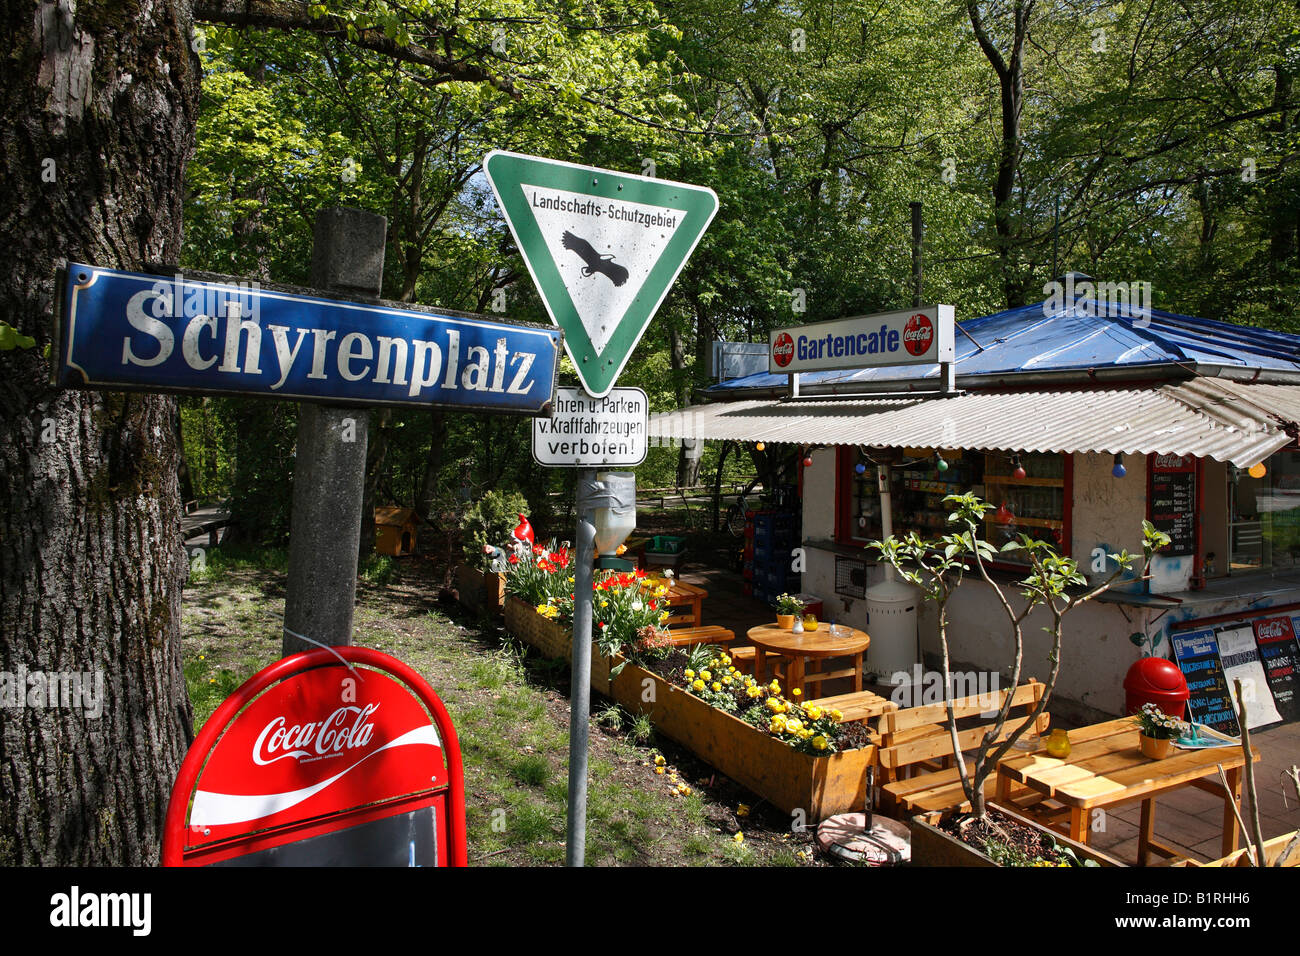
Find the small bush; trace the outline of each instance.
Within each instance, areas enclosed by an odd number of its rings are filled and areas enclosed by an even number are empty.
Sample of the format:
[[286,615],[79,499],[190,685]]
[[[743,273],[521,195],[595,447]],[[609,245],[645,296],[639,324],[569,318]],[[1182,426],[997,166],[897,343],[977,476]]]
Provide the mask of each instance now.
[[461,521],[464,561],[469,565],[484,571],[489,570],[490,560],[484,550],[485,546],[504,548],[510,539],[511,533],[518,524],[518,514],[528,515],[529,509],[526,498],[517,492],[506,492],[488,491],[466,511]]

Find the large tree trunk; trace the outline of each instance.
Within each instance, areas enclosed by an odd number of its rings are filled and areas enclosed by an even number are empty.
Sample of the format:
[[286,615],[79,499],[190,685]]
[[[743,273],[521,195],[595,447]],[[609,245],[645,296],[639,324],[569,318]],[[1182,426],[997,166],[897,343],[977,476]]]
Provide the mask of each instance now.
[[144,865],[158,861],[165,804],[187,742],[191,718],[179,651],[180,600],[186,560],[180,543],[175,399],[51,389],[47,359],[55,261],[63,256],[103,266],[137,268],[150,261],[178,261],[180,252],[183,168],[192,148],[197,113],[197,64],[188,44],[192,6],[187,0],[109,4],[7,3],[3,15],[7,62],[0,76],[4,120],[0,150],[6,188],[0,201],[0,229],[8,244],[0,265],[0,317],[37,339],[37,347],[0,353],[0,482],[8,496],[0,521],[0,671],[102,672],[105,696],[99,718],[74,708],[0,708],[0,864]]

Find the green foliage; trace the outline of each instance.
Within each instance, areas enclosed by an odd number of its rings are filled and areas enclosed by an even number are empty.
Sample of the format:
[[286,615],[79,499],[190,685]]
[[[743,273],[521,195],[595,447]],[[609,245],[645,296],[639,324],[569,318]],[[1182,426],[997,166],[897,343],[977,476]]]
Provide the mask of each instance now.
[[463,534],[463,554],[465,563],[486,571],[490,562],[484,549],[489,546],[509,550],[512,530],[519,524],[519,514],[528,515],[528,502],[519,492],[501,492],[493,490],[485,493],[466,511],[460,523]]
[[4,321],[0,321],[0,351],[6,351],[21,348],[32,348],[37,343],[33,337],[21,334],[15,328]]

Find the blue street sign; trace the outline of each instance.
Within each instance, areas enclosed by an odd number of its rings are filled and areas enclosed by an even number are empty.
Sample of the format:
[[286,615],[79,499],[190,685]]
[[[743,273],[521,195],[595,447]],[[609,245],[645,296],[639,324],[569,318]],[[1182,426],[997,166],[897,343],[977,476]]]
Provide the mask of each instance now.
[[227,394],[330,402],[349,405],[440,406],[538,414],[553,399],[562,333],[550,327],[512,324],[406,306],[329,299],[223,277],[221,281],[139,274],[68,262],[61,286],[55,384],[70,387]]

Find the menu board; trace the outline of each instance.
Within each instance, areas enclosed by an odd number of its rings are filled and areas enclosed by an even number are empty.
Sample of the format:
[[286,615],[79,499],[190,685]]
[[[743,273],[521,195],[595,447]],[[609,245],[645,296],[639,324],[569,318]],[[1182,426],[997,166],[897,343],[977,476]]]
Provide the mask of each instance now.
[[1254,634],[1268,687],[1272,694],[1275,706],[1282,719],[1288,721],[1300,720],[1300,695],[1296,694],[1300,686],[1300,676],[1296,673],[1300,664],[1300,649],[1296,637],[1297,620],[1288,616],[1261,619],[1254,622]]
[[1274,705],[1273,699],[1260,658],[1253,627],[1249,624],[1219,630],[1216,636],[1219,646],[1220,657],[1229,689],[1235,697],[1237,679],[1242,682],[1243,695],[1248,727],[1252,729],[1281,721],[1282,717]]
[[1170,536],[1171,544],[1160,552],[1166,556],[1194,555],[1196,550],[1196,464],[1193,456],[1155,455],[1152,460],[1150,480],[1150,519],[1156,529]]
[[1188,705],[1191,718],[1216,730],[1234,737],[1240,732],[1233,699],[1220,657],[1218,642],[1212,628],[1173,636],[1171,641],[1176,661],[1185,676],[1190,694]]

